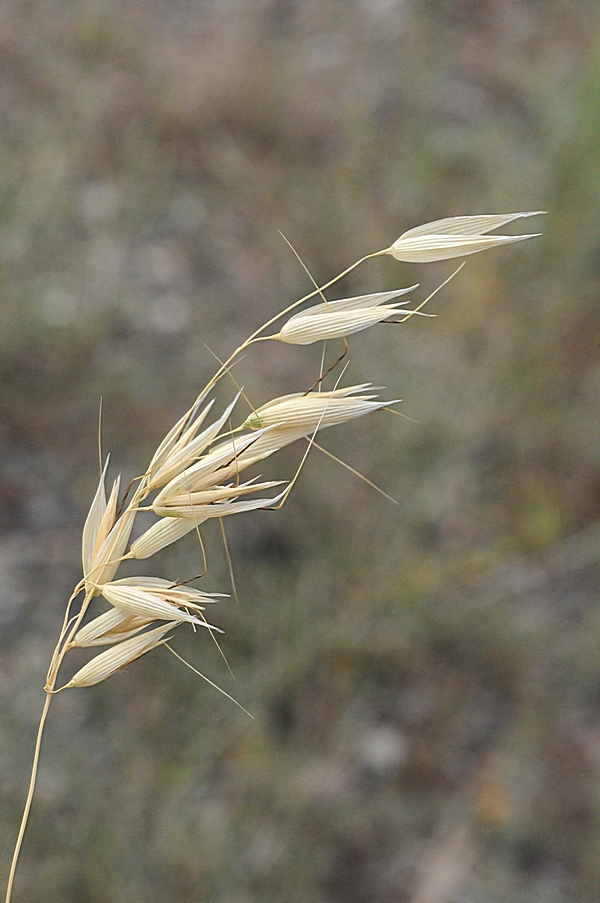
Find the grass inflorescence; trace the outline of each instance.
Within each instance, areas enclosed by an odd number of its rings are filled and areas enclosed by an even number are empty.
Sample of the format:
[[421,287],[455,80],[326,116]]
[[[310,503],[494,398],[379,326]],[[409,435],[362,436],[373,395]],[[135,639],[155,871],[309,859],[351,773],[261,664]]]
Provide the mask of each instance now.
[[[82,576],[67,604],[62,627],[47,673],[44,705],[39,725],[29,788],[12,861],[5,900],[10,903],[18,860],[34,794],[43,732],[51,701],[58,692],[95,685],[159,646],[167,645],[175,630],[185,624],[215,640],[219,630],[204,614],[220,596],[157,576],[116,577],[122,562],[148,559],[194,530],[201,541],[200,526],[208,520],[225,518],[240,513],[282,507],[320,430],[387,408],[396,401],[381,400],[368,384],[341,386],[345,370],[338,369],[348,350],[346,337],[380,323],[403,323],[415,316],[427,315],[422,309],[431,296],[411,309],[403,296],[417,290],[417,286],[329,301],[323,293],[366,259],[388,254],[401,261],[423,263],[460,257],[533,236],[489,235],[490,231],[533,213],[452,217],[409,230],[388,248],[365,256],[335,278],[289,306],[249,336],[218,369],[191,406],[160,443],[147,467],[122,494],[119,476],[107,492],[108,458],[101,468],[100,480],[82,531]],[[241,354],[256,342],[275,341],[287,344],[306,345],[338,339],[344,344],[338,359],[307,390],[273,399],[250,412],[235,428],[231,422],[243,391],[239,391],[220,415],[211,420],[214,402],[210,395]],[[295,476],[288,483],[241,476],[248,469],[297,440],[306,440],[306,450]],[[74,648],[95,650],[87,663],[62,683],[59,678],[65,657]],[[131,543],[136,517],[141,511],[154,513],[156,521]],[[97,614],[91,611],[97,597],[104,600],[106,610]],[[319,302],[292,314],[296,308],[317,296]],[[334,387],[326,391],[323,384],[333,370]],[[266,333],[279,320],[284,320],[277,333]]]

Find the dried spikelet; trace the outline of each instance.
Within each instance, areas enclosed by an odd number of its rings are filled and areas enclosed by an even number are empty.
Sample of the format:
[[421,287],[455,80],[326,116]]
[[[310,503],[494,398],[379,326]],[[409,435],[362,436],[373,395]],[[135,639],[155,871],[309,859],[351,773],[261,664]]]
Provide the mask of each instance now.
[[166,499],[174,495],[183,494],[205,488],[207,477],[209,481],[208,485],[223,482],[219,470],[231,463],[249,446],[257,440],[257,434],[229,439],[171,480],[156,496],[155,505],[160,507]]
[[280,426],[293,432],[301,431],[305,434],[357,418],[395,402],[391,401],[373,401],[378,396],[370,395],[357,396],[353,394],[365,387],[359,386],[333,392],[315,392],[300,396],[275,399],[259,408],[243,425],[252,428],[263,428],[267,426]]
[[206,520],[204,516],[196,516],[192,518],[181,519],[169,517],[163,518],[148,529],[131,545],[128,555],[129,558],[140,560],[148,558],[177,541]]
[[[376,307],[382,304],[387,304],[397,298],[410,293],[418,288],[420,284],[415,284],[406,288],[368,294],[344,299],[340,299],[316,305],[303,311],[303,315],[317,314],[322,311],[324,306],[334,311],[348,311]],[[394,302],[397,304],[408,304],[408,300],[403,302]]]
[[[150,474],[147,484],[148,491],[163,487],[187,467],[194,463],[219,434],[228,420],[239,397],[239,392],[219,419],[212,424],[198,436],[193,435],[197,427],[195,422],[191,428],[184,432],[178,441],[171,450],[158,470]],[[200,416],[204,419],[213,402],[211,402]]]
[[[344,422],[395,402],[376,402],[369,400],[377,396],[367,396],[351,399],[341,408],[331,408],[336,400],[366,388],[368,384],[321,393],[295,393],[277,398],[265,405],[249,417],[239,429],[249,428],[254,431],[252,435],[236,436],[226,439],[198,462],[169,483],[156,497],[153,507],[154,512],[160,511],[173,498],[205,491],[240,473],[244,469],[318,429]],[[269,426],[259,427],[264,418],[269,420]]]
[[487,233],[516,219],[542,214],[543,211],[510,214],[469,216],[457,216],[436,221],[408,230],[386,251],[395,258],[407,262],[429,262],[465,256],[498,246],[539,236],[541,233],[511,236],[500,235],[488,236]]
[[84,574],[86,577],[99,566],[99,552],[108,536],[115,522],[120,482],[120,476],[114,481],[108,503],[105,494],[105,476],[109,461],[108,457],[96,492],[85,524],[82,539],[82,557]]
[[125,639],[152,623],[153,619],[135,617],[114,608],[95,618],[78,631],[71,642],[71,646],[82,647],[105,645]]
[[175,583],[166,579],[152,576],[137,576],[122,578],[112,582],[111,586],[138,586],[150,593],[154,593],[170,601],[183,605],[190,605],[203,611],[203,605],[213,603],[219,598],[226,598],[227,594],[219,593],[208,593],[186,584]]
[[176,518],[194,518],[199,515],[206,519],[223,517],[235,514],[244,513],[260,509],[267,509],[276,506],[285,495],[285,491],[272,499],[262,498],[243,501],[224,502],[205,505],[194,503],[193,498],[187,500],[187,505],[185,497],[181,497],[181,504],[158,508],[153,506],[154,512],[160,516]]
[[187,611],[183,611],[177,606],[184,603],[186,607],[199,611],[203,611],[203,606],[194,601],[190,595],[190,600],[170,602],[168,592],[153,592],[138,578],[127,578],[128,582],[120,581],[103,585],[100,589],[104,598],[117,608],[126,613],[140,617],[156,620],[185,621],[203,626],[208,626],[212,629],[221,632],[218,628],[212,626]]
[[115,523],[120,485],[120,475],[118,475],[113,484],[103,517],[99,526],[93,558],[93,565],[96,553],[101,547]]
[[93,499],[83,528],[82,537],[82,562],[84,575],[87,575],[91,570],[94,551],[97,547],[97,541],[99,528],[106,510],[105,477],[109,462],[110,456],[108,456],[100,478],[99,484]]
[[135,660],[168,640],[164,634],[178,626],[176,622],[171,622],[160,626],[143,634],[121,642],[96,656],[78,671],[65,686],[63,690],[74,687],[87,687],[99,683]]
[[397,302],[391,306],[388,302],[417,288],[416,285],[409,288],[361,296],[319,304],[292,316],[274,338],[289,344],[305,345],[349,335],[365,329],[401,312],[399,308],[409,302]]
[[116,573],[130,537],[136,514],[136,509],[127,509],[115,523],[94,558],[93,570],[89,574],[89,583],[95,586],[109,582]]
[[206,505],[227,500],[232,500],[240,496],[272,488],[285,482],[279,480],[259,482],[253,479],[243,483],[231,483],[224,486],[216,486],[206,490],[183,494],[170,498],[165,504],[173,504],[178,505],[187,499],[191,504],[202,504]]
[[[228,469],[220,475],[220,479],[226,479],[250,466],[263,460],[283,448],[304,437],[307,433],[302,429],[292,429],[284,424],[264,431],[256,431],[256,441],[252,444],[236,458],[234,463]],[[201,482],[197,488],[203,489]]]
[[176,445],[178,445],[183,434],[187,432],[191,427],[199,428],[215,401],[210,402],[202,413],[196,417],[196,415],[206,396],[204,392],[198,399],[192,408],[187,411],[174,425],[160,443],[150,462],[147,473],[151,474],[164,464],[167,458],[172,452]]
[[[231,502],[241,496],[272,488],[282,483],[284,481],[267,481],[258,483],[252,480],[245,483],[229,484],[225,486],[218,486],[205,490],[179,494],[165,498],[161,506],[152,505],[152,510],[160,516],[164,516],[165,509],[172,508],[200,506],[208,507],[226,501]],[[199,509],[198,516],[202,513]],[[209,514],[205,516],[214,516]]]

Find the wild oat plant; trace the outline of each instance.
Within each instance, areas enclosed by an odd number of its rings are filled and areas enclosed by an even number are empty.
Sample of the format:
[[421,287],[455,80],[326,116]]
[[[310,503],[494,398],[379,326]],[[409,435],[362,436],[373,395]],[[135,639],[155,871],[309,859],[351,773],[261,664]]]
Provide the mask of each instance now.
[[[399,299],[419,286],[329,301],[323,292],[368,258],[389,255],[404,262],[423,263],[461,257],[534,236],[530,235],[488,235],[493,230],[534,212],[501,215],[461,216],[444,219],[409,230],[387,249],[367,255],[325,285],[315,289],[260,327],[222,364],[190,408],[162,440],[145,471],[120,495],[120,478],[115,479],[107,498],[106,483],[107,459],[82,532],[83,575],[68,602],[58,640],[49,665],[29,787],[8,880],[6,903],[11,901],[16,867],[34,794],[43,730],[54,693],[96,685],[158,646],[165,645],[182,623],[214,637],[220,630],[206,620],[205,609],[220,596],[160,577],[116,577],[122,561],[148,559],[186,535],[208,520],[260,509],[281,508],[319,431],[388,407],[395,402],[381,400],[369,390],[369,384],[342,386],[343,368],[331,390],[323,390],[323,380],[340,364],[348,350],[346,337],[382,322],[398,324],[425,313],[422,309],[432,295],[411,310]],[[307,391],[275,398],[255,410],[235,428],[231,424],[241,389],[217,419],[210,418],[214,402],[209,396],[239,356],[253,344],[267,340],[302,346],[337,339],[343,342],[339,359]],[[242,477],[247,469],[299,439],[308,443],[296,476],[272,497],[259,496],[282,483]],[[64,660],[71,649],[106,647],[61,685],[58,679]],[[130,537],[138,512],[153,513],[158,520],[130,545]],[[98,615],[89,610],[99,596],[109,608]],[[315,296],[319,302],[289,316],[290,312]],[[266,335],[266,331],[287,316],[278,332]]]

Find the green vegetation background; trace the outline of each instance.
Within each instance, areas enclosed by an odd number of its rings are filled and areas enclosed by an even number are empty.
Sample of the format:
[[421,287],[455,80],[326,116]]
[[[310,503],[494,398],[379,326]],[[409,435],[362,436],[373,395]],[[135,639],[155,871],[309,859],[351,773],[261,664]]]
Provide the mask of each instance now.
[[[600,896],[600,618],[598,580],[600,325],[600,11],[596,0],[172,0],[6,2],[0,6],[0,686],[0,855],[5,875],[21,811],[47,664],[69,591],[79,577],[79,533],[97,481],[96,429],[100,395],[104,405],[104,446],[126,479],[140,472],[163,435],[215,369],[214,355],[225,356],[258,324],[306,291],[309,282],[277,231],[284,232],[321,282],[415,225],[447,215],[546,209],[549,216],[531,222],[544,238],[476,257],[432,305],[438,319],[375,329],[352,340],[349,380],[382,384],[416,423],[381,414],[326,433],[325,445],[400,501],[396,507],[316,452],[284,510],[231,519],[227,527],[241,601],[224,600],[217,614],[235,683],[207,639],[182,632],[176,647],[254,713],[252,722],[162,650],[98,687],[56,698],[44,744],[39,785],[14,897],[20,903],[589,903]],[[310,385],[320,364],[317,350],[259,346],[235,374],[255,403]],[[420,268],[387,261],[367,264],[344,282],[337,297],[420,282],[425,292],[450,275],[452,263]],[[199,551],[190,537],[145,570],[183,580],[202,570]],[[228,591],[227,568],[217,535],[207,533],[211,569],[201,586]],[[301,454],[295,449],[268,464],[268,475],[289,477]]]

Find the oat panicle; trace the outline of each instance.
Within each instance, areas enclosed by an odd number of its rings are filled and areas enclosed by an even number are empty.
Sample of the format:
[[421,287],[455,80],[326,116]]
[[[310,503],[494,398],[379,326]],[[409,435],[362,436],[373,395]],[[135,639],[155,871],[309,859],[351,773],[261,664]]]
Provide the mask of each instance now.
[[[16,867],[34,794],[43,730],[53,694],[96,685],[162,645],[180,657],[167,643],[185,625],[215,641],[220,629],[206,620],[205,609],[224,594],[208,592],[161,577],[117,577],[121,562],[149,559],[187,534],[208,522],[258,510],[281,508],[321,430],[375,413],[397,402],[381,399],[369,384],[339,386],[344,371],[330,390],[322,384],[348,351],[346,337],[383,323],[403,324],[416,315],[432,296],[409,310],[403,297],[418,290],[418,285],[341,299],[327,299],[324,292],[367,259],[387,255],[406,262],[427,262],[460,257],[534,236],[530,235],[488,235],[493,230],[532,213],[450,217],[408,230],[389,248],[367,255],[325,285],[314,289],[252,333],[221,366],[193,403],[162,440],[147,466],[122,497],[119,475],[106,492],[110,457],[106,459],[82,532],[82,578],[68,601],[63,624],[47,675],[44,706],[38,730],[30,782],[8,880],[5,902],[11,901]],[[236,412],[244,393],[240,390],[216,418],[213,413],[216,403],[214,389],[242,353],[259,341],[277,341],[286,344],[305,345],[341,339],[345,346],[338,361],[297,393],[275,397],[239,416]],[[299,469],[289,482],[240,475],[297,440],[307,443]],[[71,649],[89,649],[91,658],[60,686],[59,674]],[[154,514],[155,522],[130,544],[136,516],[142,511]],[[277,333],[267,334],[268,328],[287,317]],[[319,302],[299,311],[298,307],[315,297]]]

